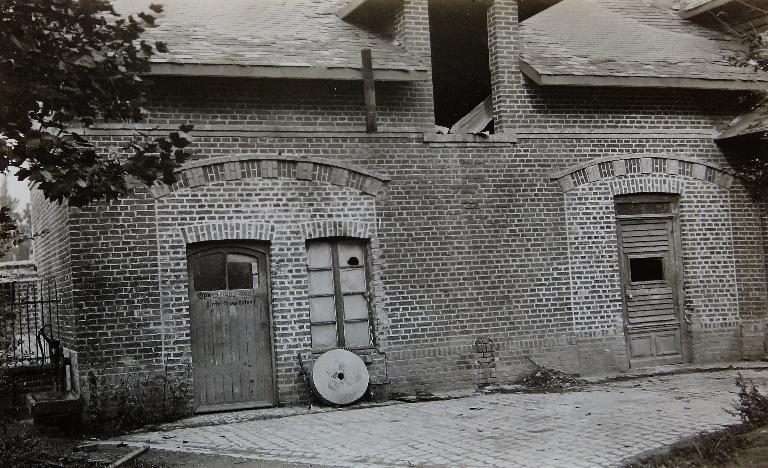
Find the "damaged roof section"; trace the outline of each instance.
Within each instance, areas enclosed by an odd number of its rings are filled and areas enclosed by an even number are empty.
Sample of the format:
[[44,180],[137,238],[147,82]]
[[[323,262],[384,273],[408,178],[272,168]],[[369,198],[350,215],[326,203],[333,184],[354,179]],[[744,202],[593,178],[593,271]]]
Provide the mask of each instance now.
[[716,140],[723,140],[735,137],[750,135],[760,133],[768,132],[768,106],[762,105],[747,113],[741,115],[732,121],[724,131],[716,137]]
[[678,13],[681,17],[686,18],[708,27],[733,32],[737,34],[754,32],[759,33],[768,30],[768,0],[689,0],[681,2]]
[[[336,15],[338,4],[336,0],[228,0],[224,3],[214,0],[162,0],[164,11],[156,27],[147,30],[144,37],[151,41],[160,40],[167,44],[170,52],[153,56],[152,73],[164,75],[233,76],[267,78],[354,79],[361,79],[360,49],[369,48],[373,49],[373,65],[376,80],[396,80],[413,81],[429,79],[428,66],[419,58],[393,42],[389,36],[364,29],[344,21]],[[148,2],[144,0],[114,0],[115,10],[124,15],[147,10]]]
[[689,18],[710,12],[715,9],[723,6],[727,4],[732,3],[731,0],[682,0],[679,5],[679,15],[684,18]]
[[345,21],[375,31],[380,31],[391,33],[392,21],[397,10],[402,2],[402,0],[343,0],[337,3],[337,8],[336,15]]
[[768,74],[732,65],[728,59],[743,52],[743,44],[723,32],[704,27],[682,18],[670,8],[657,6],[653,0],[564,0],[521,23],[522,47],[520,58],[522,71],[538,84],[549,85],[668,87],[720,89],[763,89],[768,81]]

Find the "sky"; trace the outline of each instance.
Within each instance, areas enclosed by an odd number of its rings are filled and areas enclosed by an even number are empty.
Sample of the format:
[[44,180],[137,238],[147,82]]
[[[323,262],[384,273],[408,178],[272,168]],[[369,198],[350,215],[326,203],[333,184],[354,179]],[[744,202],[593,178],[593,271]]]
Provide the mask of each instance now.
[[19,201],[17,210],[20,215],[28,204],[30,199],[30,193],[26,183],[19,181],[12,175],[0,174],[0,183],[7,184],[9,193],[11,196]]

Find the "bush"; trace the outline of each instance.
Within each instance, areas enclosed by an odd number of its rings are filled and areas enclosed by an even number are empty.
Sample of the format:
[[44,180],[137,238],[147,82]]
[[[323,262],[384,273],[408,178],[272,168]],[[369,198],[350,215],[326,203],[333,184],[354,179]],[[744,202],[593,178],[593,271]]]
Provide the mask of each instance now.
[[166,369],[163,374],[132,374],[121,377],[117,383],[112,383],[104,376],[98,376],[91,370],[88,374],[89,400],[87,416],[92,422],[91,426],[98,432],[117,433],[148,425],[175,421],[189,413],[190,387],[187,382],[170,377]]
[[768,396],[759,391],[752,381],[747,380],[739,373],[736,379],[736,383],[739,388],[738,396],[739,402],[736,406],[736,413],[740,418],[743,424],[750,427],[755,427],[768,426]]

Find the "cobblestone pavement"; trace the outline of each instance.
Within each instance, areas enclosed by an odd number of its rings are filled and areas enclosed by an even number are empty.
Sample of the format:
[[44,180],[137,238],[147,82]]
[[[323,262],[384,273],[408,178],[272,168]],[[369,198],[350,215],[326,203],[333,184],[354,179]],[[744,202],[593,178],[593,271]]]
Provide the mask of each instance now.
[[[715,372],[646,378],[595,385],[582,392],[562,394],[491,394],[451,400],[394,405],[310,414],[263,420],[131,435],[122,439],[131,444],[147,444],[158,449],[227,455],[253,459],[330,466],[576,466],[616,466],[626,458],[646,450],[670,444],[681,438],[737,422],[737,418],[727,413],[736,400],[735,371]],[[768,370],[748,370],[741,373],[765,388],[768,384]]]

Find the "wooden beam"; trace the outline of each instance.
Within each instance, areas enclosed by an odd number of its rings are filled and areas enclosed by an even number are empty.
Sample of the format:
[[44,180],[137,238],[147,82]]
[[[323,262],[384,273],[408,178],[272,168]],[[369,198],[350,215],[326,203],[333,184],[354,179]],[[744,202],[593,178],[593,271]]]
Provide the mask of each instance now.
[[461,119],[450,128],[449,134],[476,134],[481,132],[493,120],[492,97],[488,96],[487,98]]
[[377,132],[377,116],[375,90],[372,62],[372,56],[371,49],[361,49],[362,70],[364,93],[364,98],[366,114],[366,130],[369,134]]

